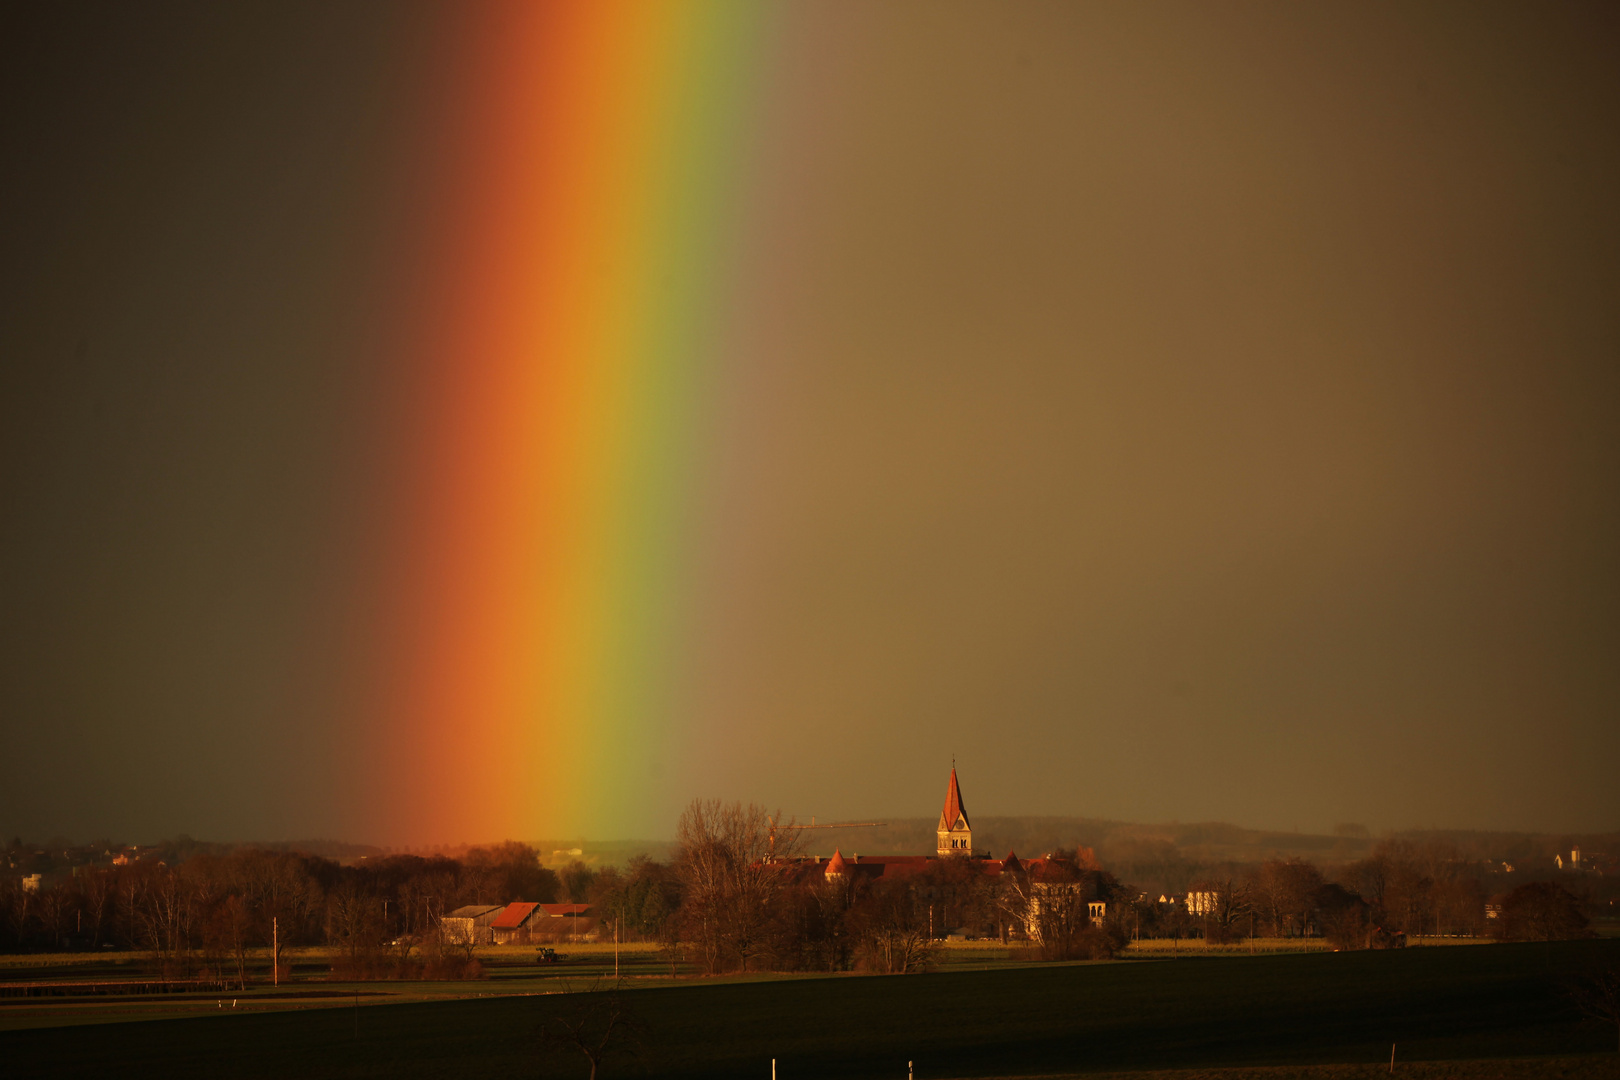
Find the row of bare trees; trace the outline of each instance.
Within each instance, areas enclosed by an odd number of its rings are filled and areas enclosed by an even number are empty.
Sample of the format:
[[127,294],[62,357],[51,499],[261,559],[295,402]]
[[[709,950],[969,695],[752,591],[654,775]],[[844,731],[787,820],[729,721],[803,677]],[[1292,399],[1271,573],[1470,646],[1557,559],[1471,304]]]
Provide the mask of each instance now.
[[515,896],[547,903],[557,898],[562,886],[556,874],[540,865],[537,853],[526,845],[509,843],[470,851],[463,859],[395,855],[348,866],[306,854],[246,848],[223,854],[203,854],[173,866],[151,860],[110,867],[85,867],[48,887],[30,891],[18,877],[0,878],[0,949],[56,950],[119,947],[150,950],[168,970],[198,966],[245,979],[249,949],[272,947],[277,968],[284,967],[289,946],[335,944],[353,958],[373,957],[390,942],[427,940],[442,914],[464,904],[504,902]]
[[1318,866],[1301,859],[1275,859],[1247,867],[1229,867],[1195,881],[1184,905],[1138,904],[1133,916],[1137,932],[1147,936],[1196,935],[1218,943],[1252,935],[1285,937],[1324,936],[1341,948],[1365,948],[1392,945],[1407,936],[1492,936],[1512,940],[1548,940],[1581,936],[1589,923],[1576,896],[1553,881],[1526,881],[1493,895],[1491,875],[1482,873],[1478,862],[1460,858],[1447,845],[1392,840],[1379,845],[1371,857],[1336,869],[1331,880]]

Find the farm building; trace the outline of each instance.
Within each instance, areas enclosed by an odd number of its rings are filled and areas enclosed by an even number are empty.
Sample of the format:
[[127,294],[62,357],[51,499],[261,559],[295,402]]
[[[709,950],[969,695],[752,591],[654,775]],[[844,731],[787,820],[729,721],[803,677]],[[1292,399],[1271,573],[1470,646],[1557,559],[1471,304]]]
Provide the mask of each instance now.
[[596,919],[592,917],[590,905],[566,903],[562,904],[541,904],[534,917],[529,920],[529,932],[534,941],[547,941],[578,940],[596,930]]
[[565,938],[577,938],[594,929],[594,921],[590,916],[590,906],[585,904],[546,904],[526,902],[515,902],[507,905],[489,925],[494,944],[525,944],[538,941],[553,941]]
[[441,935],[444,943],[456,945],[483,945],[493,943],[491,926],[504,909],[501,905],[470,905],[456,909],[443,917],[441,921]]
[[541,905],[537,903],[514,902],[507,905],[490,925],[493,942],[498,945],[527,943],[529,939],[529,925]]

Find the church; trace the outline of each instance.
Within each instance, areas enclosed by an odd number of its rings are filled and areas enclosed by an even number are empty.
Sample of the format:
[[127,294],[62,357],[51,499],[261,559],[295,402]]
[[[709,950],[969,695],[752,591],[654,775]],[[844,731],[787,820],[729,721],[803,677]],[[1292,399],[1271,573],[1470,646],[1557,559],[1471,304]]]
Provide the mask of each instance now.
[[1004,871],[1025,869],[1042,860],[1020,862],[1011,852],[1006,859],[989,858],[988,853],[975,853],[972,843],[972,828],[954,763],[950,772],[945,798],[936,828],[937,844],[934,855],[843,856],[839,850],[829,859],[814,858],[814,864],[828,880],[861,878],[870,880],[900,878],[919,872],[942,858],[955,857],[971,859],[975,867],[988,876],[997,878]]
[[938,824],[937,834],[938,840],[937,855],[972,854],[971,827],[961,793],[956,770],[953,762],[945,801]]
[[[909,878],[946,859],[959,859],[998,887],[1011,889],[1025,898],[1024,934],[1032,940],[1040,940],[1044,908],[1080,906],[1086,920],[1099,925],[1106,920],[1108,904],[1087,876],[1075,877],[1073,863],[1064,857],[1051,855],[1021,860],[1012,852],[999,859],[973,850],[972,827],[953,762],[944,802],[936,826],[936,851],[933,855],[853,856],[846,858],[837,850],[829,860],[816,857],[801,861],[802,872],[819,873],[825,882],[851,884],[860,879],[868,883]],[[936,886],[926,886],[926,896],[933,898]]]

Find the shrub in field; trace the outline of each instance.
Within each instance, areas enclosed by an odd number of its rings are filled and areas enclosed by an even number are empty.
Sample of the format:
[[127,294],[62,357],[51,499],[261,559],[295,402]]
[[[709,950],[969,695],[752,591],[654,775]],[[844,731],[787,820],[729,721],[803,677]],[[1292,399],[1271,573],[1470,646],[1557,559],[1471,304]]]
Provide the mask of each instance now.
[[1033,962],[1079,960],[1102,960],[1114,958],[1122,945],[1101,926],[1091,925],[1060,941],[1046,940],[1011,946],[1007,952],[1010,960]]
[[1077,959],[1100,960],[1113,958],[1116,952],[1116,943],[1103,928],[1093,924],[1077,932],[1061,951],[1063,955],[1057,955],[1055,950],[1046,950],[1053,952],[1047,959]]
[[466,959],[450,955],[442,955],[428,960],[422,965],[420,978],[435,981],[470,981],[483,979],[485,975],[483,965],[476,959]]
[[390,977],[391,966],[383,956],[374,954],[370,955],[345,954],[335,958],[332,962],[327,977],[327,981],[375,981]]
[[1323,935],[1336,951],[1360,950],[1370,948],[1374,930],[1372,909],[1360,896],[1337,884],[1329,883],[1319,888],[1314,899]]

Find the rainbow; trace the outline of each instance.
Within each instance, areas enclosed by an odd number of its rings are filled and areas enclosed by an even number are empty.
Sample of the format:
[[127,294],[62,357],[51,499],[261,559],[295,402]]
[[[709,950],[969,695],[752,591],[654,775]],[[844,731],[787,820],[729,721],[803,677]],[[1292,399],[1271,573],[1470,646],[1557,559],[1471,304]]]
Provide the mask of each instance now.
[[626,827],[647,809],[637,802],[670,749],[669,701],[677,685],[703,436],[737,271],[738,232],[771,10],[753,3],[512,2],[454,5],[442,50],[453,58],[422,137],[424,167],[440,170],[437,219],[424,224],[401,350],[408,391],[397,488],[389,493],[380,592],[385,598],[362,701],[376,813],[369,819],[380,838],[435,840],[557,837]]

